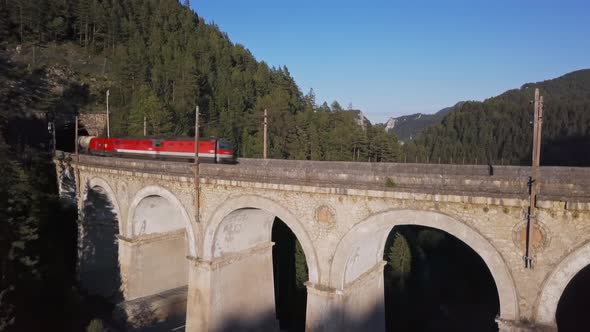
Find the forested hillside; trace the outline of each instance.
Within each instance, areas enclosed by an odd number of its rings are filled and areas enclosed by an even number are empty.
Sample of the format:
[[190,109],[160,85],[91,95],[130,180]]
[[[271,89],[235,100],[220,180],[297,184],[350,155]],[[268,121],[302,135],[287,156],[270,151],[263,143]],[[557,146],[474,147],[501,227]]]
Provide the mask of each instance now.
[[30,110],[56,106],[61,101],[52,94],[46,80],[46,73],[42,70],[31,70],[8,61],[0,54],[0,289],[0,331],[70,330],[63,325],[66,311],[70,317],[69,324],[79,330],[86,325],[87,315],[95,315],[88,312],[89,308],[81,305],[74,284],[76,237],[76,209],[62,205],[57,194],[55,168],[51,160],[51,152],[46,124],[30,114]]
[[235,142],[241,157],[259,157],[262,152],[262,114],[265,107],[269,113],[269,157],[326,160],[394,160],[398,150],[394,136],[361,128],[354,117],[334,102],[331,107],[317,105],[312,90],[304,97],[285,66],[274,68],[256,60],[244,46],[230,42],[227,35],[175,0],[78,0],[48,1],[19,0],[1,2],[3,38],[12,58],[34,67],[58,67],[76,76],[84,102],[78,107],[81,112],[104,111],[106,89],[110,90],[111,121],[112,133],[116,135],[142,135],[144,117],[148,120],[148,135],[169,136],[193,136],[194,112],[196,104],[200,107],[203,136],[219,136]]
[[[269,112],[270,157],[324,160],[356,160],[393,161],[399,156],[399,148],[395,136],[386,134],[383,128],[359,123],[358,112],[345,110],[337,103],[317,105],[312,91],[303,96],[286,67],[273,68],[255,59],[243,46],[232,43],[215,25],[207,24],[192,11],[174,0],[76,0],[50,1],[17,0],[0,2],[0,233],[0,331],[83,331],[93,317],[107,319],[113,305],[77,290],[75,278],[77,226],[75,208],[62,207],[57,194],[55,171],[51,158],[51,136],[47,129],[46,118],[71,118],[77,113],[104,112],[106,91],[110,89],[111,128],[114,135],[142,135],[143,117],[148,117],[148,134],[162,136],[193,135],[194,107],[200,105],[203,136],[215,135],[235,141],[241,157],[256,157],[262,154],[262,114],[265,107]],[[73,142],[73,127],[64,120],[58,127],[58,141]]]
[[149,136],[193,136],[194,106],[200,106],[203,137],[218,136],[234,141],[241,157],[260,157],[262,152],[262,114],[265,107],[269,112],[269,156],[275,158],[325,160],[400,161],[464,162],[526,164],[530,154],[532,108],[529,104],[535,86],[540,86],[545,99],[542,164],[583,165],[590,164],[578,151],[588,147],[588,71],[579,71],[554,80],[528,85],[482,102],[467,102],[453,108],[440,124],[425,130],[415,143],[406,144],[401,152],[395,137],[383,132],[383,126],[359,124],[357,117],[334,102],[330,105],[317,103],[312,90],[303,95],[285,66],[275,68],[256,60],[244,46],[234,43],[214,25],[208,24],[195,13],[175,0],[78,0],[48,1],[19,0],[0,2],[1,39],[9,57],[16,62],[26,64],[30,70],[43,69],[50,73],[59,72],[68,83],[60,97],[70,94],[59,107],[39,107],[47,113],[104,111],[106,90],[110,89],[111,125],[113,135],[142,135],[143,117],[147,118]]
[[511,90],[482,102],[466,102],[455,108],[445,116],[441,123],[425,130],[415,143],[405,145],[404,150],[410,160],[437,162],[440,158],[441,162],[450,163],[472,162],[499,164],[530,164],[531,159],[533,106],[531,102],[534,96],[534,89],[538,87],[544,98],[541,165],[590,166],[590,95],[590,70],[580,70],[555,79],[523,85],[520,89]]
[[[0,331],[84,331],[92,318],[108,318],[111,306],[78,290],[75,279],[77,228],[75,207],[65,207],[59,200],[46,118],[71,118],[75,113],[104,112],[106,91],[110,90],[111,134],[122,135],[143,135],[143,118],[147,118],[149,136],[194,136],[194,108],[200,106],[203,137],[217,135],[235,143],[240,157],[260,157],[262,153],[262,113],[267,108],[269,115],[269,157],[286,159],[433,162],[465,162],[517,164],[530,162],[533,89],[538,86],[545,98],[542,164],[590,165],[590,70],[578,71],[554,80],[527,85],[482,102],[468,102],[454,107],[439,124],[425,130],[416,141],[400,146],[394,134],[387,133],[383,124],[371,125],[358,110],[344,110],[338,102],[317,102],[312,91],[302,94],[286,66],[272,67],[256,59],[244,46],[234,43],[214,25],[207,23],[186,5],[173,0],[0,0]],[[418,241],[421,231],[402,231],[389,246],[406,253],[404,266],[392,264],[388,282],[407,284],[408,293],[402,289],[397,295],[410,296],[410,291],[423,291],[422,278],[430,284],[449,269],[442,266],[440,274],[430,273],[427,262],[444,262],[450,255],[443,255],[434,244],[428,256],[423,253],[431,241]],[[57,139],[73,142],[73,129],[63,122]],[[432,299],[431,295],[415,298],[406,308],[417,307]],[[408,321],[405,307],[396,307],[396,315]],[[299,291],[305,278],[300,269],[296,273]],[[302,254],[298,250],[291,258],[301,267]],[[440,245],[455,253],[454,246],[440,239]],[[459,284],[464,282],[454,276],[448,278]]]
[[[419,113],[397,117],[393,117],[388,120],[385,125],[386,130],[395,134],[401,142],[407,142],[416,139],[424,129],[439,123],[449,111],[450,111],[455,107],[447,107],[433,114],[427,114]],[[456,106],[460,105],[462,103],[458,103]]]

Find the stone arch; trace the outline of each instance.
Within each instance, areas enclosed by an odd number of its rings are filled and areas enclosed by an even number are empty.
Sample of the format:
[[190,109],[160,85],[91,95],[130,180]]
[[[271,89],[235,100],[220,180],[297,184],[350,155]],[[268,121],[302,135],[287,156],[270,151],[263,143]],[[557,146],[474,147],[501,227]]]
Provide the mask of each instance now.
[[567,286],[576,275],[580,271],[590,264],[590,242],[586,242],[568,255],[557,265],[544,281],[540,296],[537,301],[537,306],[535,316],[536,322],[542,325],[556,326],[556,315],[559,302],[562,295]]
[[[264,234],[248,234],[247,236],[251,241],[260,240],[260,236],[267,236],[270,242],[272,222],[275,216],[282,220],[291,230],[295,235],[300,243],[304,251],[308,267],[309,281],[313,283],[318,283],[320,279],[318,261],[314,246],[307,232],[299,220],[288,210],[276,202],[272,200],[259,196],[253,195],[246,195],[228,199],[217,208],[209,220],[204,236],[203,243],[203,260],[210,261],[215,258],[219,249],[216,245],[222,231],[220,226],[227,220],[242,213],[246,213],[253,217],[258,213],[257,217],[268,217],[272,219],[264,224]],[[260,228],[254,227],[249,227],[252,229],[260,232]]]
[[125,236],[132,237],[138,235],[134,233],[134,222],[135,214],[139,205],[146,199],[153,197],[160,197],[164,199],[179,213],[183,220],[184,224],[184,228],[186,231],[186,236],[188,240],[188,254],[191,256],[196,257],[196,234],[193,228],[192,222],[193,218],[190,217],[182,203],[175,195],[165,188],[158,186],[147,186],[138,191],[135,196],[130,205],[125,228]]
[[347,284],[378,264],[382,262],[386,238],[395,225],[414,225],[431,227],[444,231],[454,236],[469,246],[482,258],[489,269],[495,282],[499,294],[500,308],[500,318],[507,320],[515,320],[519,319],[518,299],[514,282],[505,262],[500,254],[487,239],[475,230],[463,223],[447,215],[438,212],[410,210],[388,210],[371,216],[355,225],[343,238],[338,244],[330,271],[330,286],[337,289],[343,289]]
[[113,205],[114,211],[117,217],[118,225],[120,232],[124,229],[121,218],[122,217],[121,212],[115,192],[113,190],[106,180],[105,180],[100,177],[94,177],[87,181],[82,200],[82,204],[87,201],[89,190],[97,187],[101,188],[105,193],[110,201]]

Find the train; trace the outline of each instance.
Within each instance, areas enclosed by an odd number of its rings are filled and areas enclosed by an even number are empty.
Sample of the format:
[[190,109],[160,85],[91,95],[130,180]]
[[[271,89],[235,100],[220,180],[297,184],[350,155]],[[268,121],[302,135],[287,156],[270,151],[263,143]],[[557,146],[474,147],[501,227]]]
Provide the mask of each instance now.
[[[194,161],[195,155],[195,143],[194,138],[176,138],[170,139],[142,137],[138,138],[131,137],[125,138],[119,138],[113,137],[109,138],[92,136],[83,136],[78,139],[79,145],[83,152],[94,155],[139,158],[168,159]],[[214,138],[204,140],[199,140],[199,145],[198,154],[200,162],[236,164],[238,162],[236,153],[233,145],[226,140]]]

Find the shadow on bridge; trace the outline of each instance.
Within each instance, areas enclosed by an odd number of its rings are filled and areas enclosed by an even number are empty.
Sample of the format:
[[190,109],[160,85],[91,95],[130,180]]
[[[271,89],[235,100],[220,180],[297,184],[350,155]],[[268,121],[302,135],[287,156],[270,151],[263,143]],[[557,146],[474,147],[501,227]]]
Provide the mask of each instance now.
[[[359,316],[340,311],[339,310],[328,313],[323,320],[311,323],[306,322],[306,330],[323,332],[334,331],[383,331],[385,322],[383,312],[383,306],[376,307],[367,314]],[[262,314],[254,320],[237,317],[228,317],[222,325],[212,331],[216,332],[245,331],[251,332],[266,331],[279,331],[275,311],[271,311]]]
[[87,195],[83,207],[82,220],[79,230],[80,234],[78,247],[79,253],[79,278],[82,288],[89,294],[98,295],[113,303],[119,303],[123,298],[119,262],[118,244],[117,237],[119,233],[118,220],[112,203],[102,187],[91,187],[86,183]]
[[85,309],[92,314],[93,318],[99,318],[107,322],[112,321],[112,314],[116,304],[122,301],[123,297],[121,277],[120,275],[118,245],[117,236],[119,232],[118,221],[113,204],[103,188],[97,187],[91,187],[89,183],[86,183],[84,192],[86,192],[78,226],[78,256],[77,269],[79,292],[83,296]]
[[[178,314],[170,314],[164,321],[157,318],[160,314],[157,308],[147,302],[135,306],[130,312],[128,317],[121,311],[117,321],[121,322],[125,319],[133,319],[134,322],[124,326],[119,323],[116,328],[120,331],[146,331],[150,332],[161,331],[187,331],[185,324],[184,307],[181,305],[174,309]],[[308,327],[308,330],[314,331],[384,331],[384,323],[383,306],[372,309],[368,314],[360,316],[351,315],[340,311],[334,311],[329,313],[326,318]],[[255,319],[241,317],[239,314],[234,316],[226,317],[222,325],[212,329],[211,332],[237,332],[244,331],[251,332],[286,331],[280,329],[275,310],[269,310],[268,312],[258,315]]]
[[184,327],[186,319],[186,303],[187,287],[181,287],[176,289],[167,291],[162,293],[126,302],[120,303],[115,309],[113,314],[114,318],[114,324],[122,331],[140,331],[145,332],[168,331],[184,331]]

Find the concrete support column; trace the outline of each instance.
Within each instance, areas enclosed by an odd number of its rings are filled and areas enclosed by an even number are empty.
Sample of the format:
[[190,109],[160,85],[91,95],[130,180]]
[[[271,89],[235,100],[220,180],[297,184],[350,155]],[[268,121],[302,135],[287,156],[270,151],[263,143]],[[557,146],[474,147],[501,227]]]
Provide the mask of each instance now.
[[160,234],[149,235],[131,239],[119,235],[119,258],[123,292],[125,300],[131,300],[186,286],[188,274],[188,264],[186,260],[186,238],[184,230]]
[[360,276],[355,280],[345,285],[344,289],[336,289],[321,285],[307,284],[308,293],[307,302],[306,331],[385,331],[384,287],[383,270],[385,262],[381,262]]
[[119,264],[121,288],[120,289],[123,295],[123,299],[125,300],[129,299],[129,295],[128,288],[129,281],[130,269],[132,269],[133,259],[132,260],[133,252],[133,246],[131,240],[120,235],[118,235]]
[[259,331],[279,331],[275,310],[272,252],[272,242],[268,242],[234,253],[229,253],[210,261],[206,261],[190,258],[187,312],[186,331],[190,332],[213,331],[217,332],[226,331],[252,330]]
[[340,290],[321,285],[314,284],[307,282],[307,291],[306,325],[306,331],[320,332],[329,331],[339,331],[343,330],[343,305],[345,301],[345,292]]

